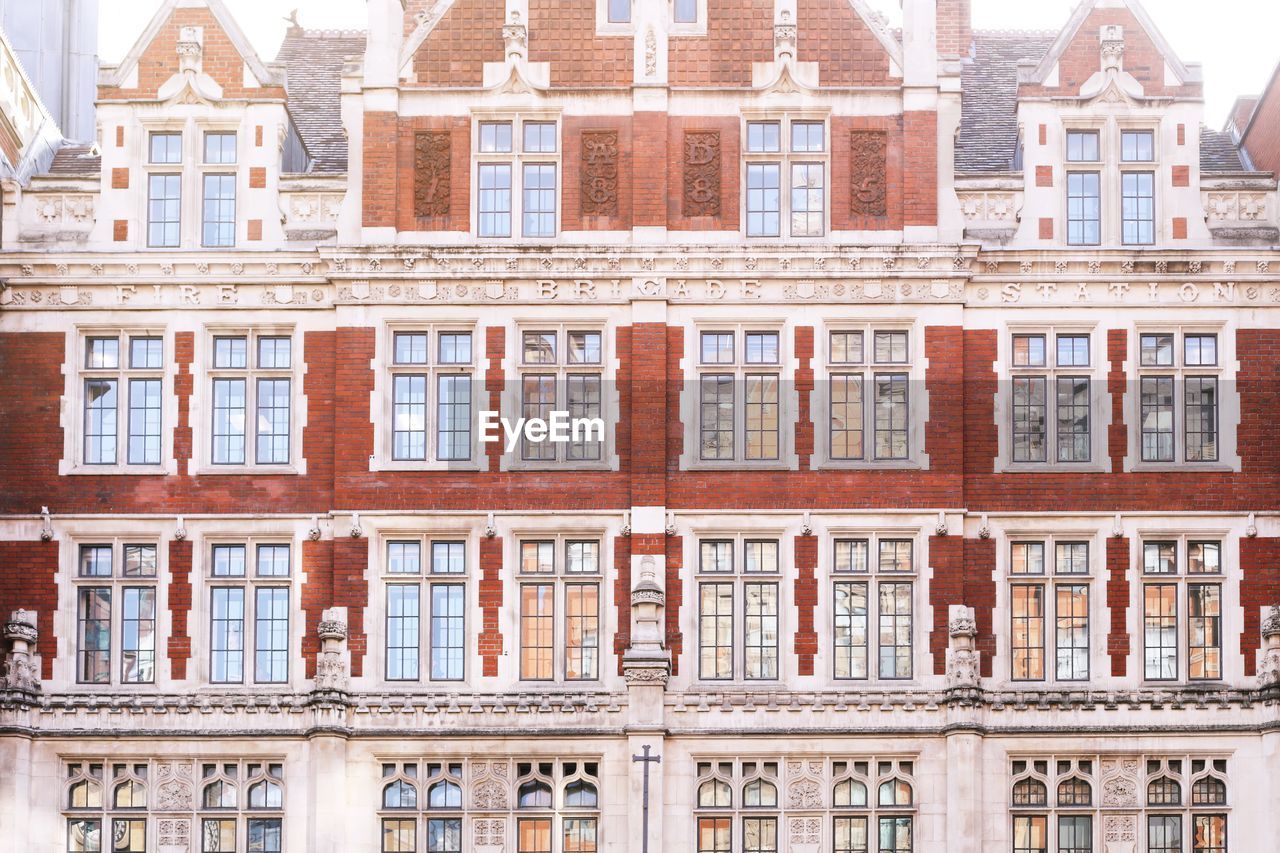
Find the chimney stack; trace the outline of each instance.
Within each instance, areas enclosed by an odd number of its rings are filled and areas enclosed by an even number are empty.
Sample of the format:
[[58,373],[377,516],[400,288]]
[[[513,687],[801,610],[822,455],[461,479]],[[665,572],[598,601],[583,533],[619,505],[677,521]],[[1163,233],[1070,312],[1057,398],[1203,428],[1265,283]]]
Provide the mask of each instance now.
[[937,40],[939,57],[945,59],[966,58],[970,56],[972,43],[971,0],[937,0]]

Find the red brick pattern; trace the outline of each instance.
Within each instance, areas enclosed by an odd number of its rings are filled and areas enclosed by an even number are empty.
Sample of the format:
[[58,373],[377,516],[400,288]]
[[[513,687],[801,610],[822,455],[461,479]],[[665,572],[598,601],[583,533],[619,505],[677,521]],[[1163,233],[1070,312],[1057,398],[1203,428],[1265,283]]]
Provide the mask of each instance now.
[[1280,172],[1280,85],[1270,85],[1255,108],[1243,136],[1242,143],[1256,169],[1263,171]]
[[194,26],[203,27],[202,70],[220,85],[225,99],[285,99],[284,87],[273,86],[245,87],[244,59],[208,7],[176,8],[144,51],[138,63],[137,86],[133,88],[98,87],[99,98],[110,100],[155,98],[160,87],[179,71],[179,60],[177,48],[181,27]]
[[[903,224],[903,123],[901,117],[860,117],[834,116],[830,119],[831,135],[831,226],[833,230],[900,230]],[[888,133],[885,176],[886,215],[882,218],[852,214],[851,195],[852,148],[850,134],[867,130],[883,131]]]
[[798,363],[794,380],[798,401],[797,421],[795,430],[795,451],[797,455],[799,470],[809,470],[814,449],[814,423],[811,410],[811,399],[814,388],[814,371],[812,365],[815,352],[814,328],[810,326],[800,326],[795,329],[795,357]]
[[111,178],[111,185],[112,189],[128,189],[130,184],[130,170],[126,167],[117,167],[112,169]]
[[266,187],[266,171],[265,167],[251,167],[249,171],[249,187],[252,189],[261,189]]
[[117,148],[124,147],[125,141],[125,127],[119,124],[115,129],[116,131],[115,136]]
[[1107,351],[1110,367],[1107,377],[1108,391],[1112,403],[1111,421],[1108,432],[1108,444],[1112,472],[1122,472],[1128,444],[1128,429],[1125,422],[1124,395],[1127,388],[1127,379],[1124,368],[1124,363],[1127,356],[1127,335],[1124,329],[1108,330]]
[[964,603],[974,609],[977,632],[975,643],[981,655],[981,677],[992,677],[997,646],[993,615],[997,593],[995,580],[996,544],[994,539],[967,539],[964,543]]
[[[665,161],[667,189],[663,197],[666,208],[665,223],[669,229],[680,231],[702,231],[735,230],[739,229],[740,159],[740,126],[737,117],[692,118],[672,115],[666,120],[669,133],[666,145]],[[721,157],[720,216],[685,216],[683,211],[685,161],[684,156],[684,137],[687,132],[718,131],[720,135]],[[650,174],[640,162],[636,165],[641,174]]]
[[818,538],[812,535],[795,537],[794,545],[796,574],[794,592],[797,611],[797,629],[794,639],[794,649],[798,662],[798,673],[803,676],[814,675],[814,660],[818,650],[818,635],[814,622],[814,613],[817,606],[819,593],[816,572],[818,553]]
[[1053,167],[1049,165],[1038,165],[1036,168],[1036,187],[1052,187],[1054,184]]
[[482,611],[482,625],[478,640],[478,648],[482,662],[482,676],[487,677],[496,677],[498,673],[498,659],[503,651],[503,638],[499,628],[499,615],[503,606],[502,555],[502,537],[484,538],[480,544],[480,563],[481,579],[479,585],[478,601]]
[[1130,542],[1128,538],[1112,537],[1107,540],[1106,551],[1106,562],[1108,577],[1106,588],[1106,599],[1110,617],[1110,630],[1107,636],[1107,648],[1111,661],[1111,676],[1124,677],[1127,673],[1127,658],[1130,651],[1130,637],[1127,624],[1127,613],[1130,597],[1130,583],[1128,579],[1130,570]]
[[1188,187],[1190,184],[1190,167],[1186,165],[1176,165],[1172,167],[1172,185],[1175,187]]
[[820,84],[825,86],[885,85],[889,82],[889,54],[848,0],[798,0],[796,9],[797,19],[797,44],[799,61],[818,63]]
[[589,87],[593,86],[618,87],[631,85],[633,74],[633,39],[631,35],[609,36],[596,36],[596,0],[529,0],[529,61],[534,62],[549,62],[552,86]]
[[631,641],[631,590],[632,586],[631,557],[632,538],[619,536],[613,539],[615,574],[613,592],[616,610],[617,629],[614,635],[613,648],[617,663],[617,674],[623,674],[623,656]]
[[931,226],[937,224],[937,209],[938,195],[937,182],[938,166],[937,113],[928,111],[908,111],[903,114],[904,140],[904,171],[903,182],[904,224],[908,226]]
[[1257,669],[1257,653],[1261,646],[1261,614],[1264,607],[1270,607],[1280,602],[1280,546],[1280,538],[1257,538],[1240,539],[1241,602],[1244,612],[1244,623],[1240,641],[1240,650],[1244,660],[1244,671],[1246,676],[1255,676]]
[[171,540],[168,544],[168,562],[170,578],[167,589],[168,600],[171,617],[171,631],[167,644],[167,652],[170,663],[172,678],[177,679],[187,679],[187,666],[192,654],[192,645],[188,622],[192,606],[192,556],[193,546],[190,540]]
[[[483,67],[485,62],[502,62],[505,55],[502,28],[505,16],[505,0],[458,0],[446,12],[414,55],[413,66],[418,83],[436,87],[475,87],[483,84]],[[406,12],[406,27],[412,26],[415,16]]]
[[262,240],[263,220],[259,219],[251,219],[247,221],[246,237],[249,242],[258,242]]
[[190,369],[194,358],[194,332],[176,332],[175,337],[175,362],[174,393],[177,399],[178,419],[173,431],[174,456],[178,466],[179,474],[185,475],[186,471],[185,463],[192,458],[192,429],[190,421],[190,399],[194,389],[194,379]]
[[306,677],[314,678],[320,645],[317,630],[324,610],[329,607],[334,599],[333,590],[333,540],[304,541],[302,545],[301,563],[304,580],[301,592],[301,606],[305,614],[305,631],[302,642],[302,653],[304,658]]
[[683,636],[680,626],[680,613],[683,602],[683,538],[678,536],[666,537],[665,611],[666,645],[671,655],[672,675],[678,675],[680,670],[680,662],[683,649]]
[[1186,217],[1173,217],[1171,224],[1171,232],[1172,239],[1179,240],[1183,240],[1187,239],[1188,221]]
[[[563,174],[561,224],[564,231],[587,230],[629,230],[632,226],[632,197],[636,189],[633,183],[632,161],[635,142],[632,137],[632,123],[630,118],[623,116],[592,117],[564,116],[562,122]],[[581,196],[582,162],[582,135],[584,131],[612,131],[617,133],[618,143],[617,216],[584,215]]]
[[263,146],[264,136],[264,127],[261,125],[256,125],[254,133],[254,146],[260,148]]
[[972,43],[971,20],[971,0],[940,0],[937,4],[936,25],[938,52],[941,57],[966,57],[970,55]]
[[[668,170],[675,174],[677,164],[682,162],[679,145],[668,155],[669,134],[675,132],[668,128],[668,117],[666,113],[650,112],[638,112],[633,116],[632,155],[634,173],[644,176],[644,180],[632,183],[633,226],[662,226],[667,224],[668,186]],[[682,187],[681,178],[677,177],[673,187]]]
[[129,225],[128,220],[118,219],[113,221],[113,240],[116,242],[126,242],[129,238]]
[[1040,217],[1038,224],[1038,233],[1039,239],[1046,240],[1052,240],[1054,236],[1054,220],[1050,217]]
[[348,647],[351,658],[351,676],[360,677],[363,673],[364,658],[367,650],[367,637],[364,627],[364,609],[368,603],[370,591],[368,582],[369,546],[367,539],[338,536],[333,540],[332,589],[333,606],[346,607],[348,624]]
[[939,675],[945,674],[945,653],[949,643],[949,606],[967,604],[965,596],[965,558],[966,540],[957,536],[931,536],[929,540],[929,601],[933,614],[933,625],[929,635],[929,648],[933,663],[932,674]]
[[703,36],[670,35],[668,51],[668,80],[672,87],[750,86],[752,82],[752,62],[772,62],[774,58],[774,39],[773,35],[774,5],[772,0],[707,0],[707,34]]
[[57,610],[58,595],[55,580],[58,564],[59,543],[55,540],[47,541],[0,541],[0,566],[5,567],[0,573],[0,619],[7,620],[12,611],[23,608],[36,613],[38,636],[36,649],[42,656],[41,679],[50,679],[57,648],[57,637],[54,632],[54,616]]
[[1182,146],[1186,144],[1186,124],[1178,124],[1176,133],[1177,145]]
[[[420,117],[400,120],[396,132],[396,156],[394,176],[396,197],[395,206],[397,212],[396,225],[401,231],[466,231],[469,227],[470,203],[470,120],[466,117]],[[415,170],[417,166],[416,139],[418,131],[447,130],[451,132],[450,159],[450,198],[448,216],[415,217]],[[386,180],[386,176],[378,176],[375,180]],[[370,168],[366,162],[366,176]]]

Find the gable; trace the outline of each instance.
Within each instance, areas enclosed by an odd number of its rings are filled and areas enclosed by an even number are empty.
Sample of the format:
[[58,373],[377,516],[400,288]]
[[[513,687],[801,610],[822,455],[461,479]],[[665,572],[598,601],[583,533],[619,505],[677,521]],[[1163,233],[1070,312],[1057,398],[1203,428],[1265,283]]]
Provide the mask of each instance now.
[[799,62],[818,62],[820,85],[827,86],[883,85],[890,81],[890,57],[884,45],[848,0],[797,0],[797,45]]
[[99,97],[106,100],[155,99],[161,87],[181,70],[178,46],[181,30],[186,27],[198,27],[203,30],[202,73],[213,79],[221,88],[223,97],[229,99],[284,99],[284,90],[279,81],[271,77],[254,54],[245,55],[233,37],[223,26],[214,11],[207,6],[182,6],[172,9],[158,26],[153,21],[151,40],[130,54],[116,71],[118,85],[99,84]]
[[772,62],[774,58],[774,0],[706,0],[707,27],[705,35],[690,36],[670,34],[668,50],[668,77],[670,85],[691,87],[748,86],[752,85],[752,62]]
[[[506,11],[505,0],[455,0],[413,52],[412,67],[417,84],[444,87],[478,87],[483,85],[483,71],[485,62],[502,62],[506,56],[502,32]],[[415,30],[422,24],[417,15],[406,12],[406,28]]]
[[534,62],[549,62],[552,86],[628,86],[632,84],[634,43],[631,34],[619,36],[600,36],[596,34],[596,0],[529,0],[529,61]]

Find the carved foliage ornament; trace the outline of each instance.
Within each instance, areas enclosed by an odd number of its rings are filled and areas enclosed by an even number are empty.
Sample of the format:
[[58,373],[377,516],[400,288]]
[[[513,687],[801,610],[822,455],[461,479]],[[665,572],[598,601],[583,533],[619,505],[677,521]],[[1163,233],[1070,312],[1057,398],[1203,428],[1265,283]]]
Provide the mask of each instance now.
[[618,183],[619,151],[617,131],[585,131],[582,135],[582,162],[581,193],[582,215],[587,216],[616,216],[618,212]]
[[415,141],[414,202],[415,215],[419,217],[446,216],[449,211],[451,184],[450,177],[451,151],[451,134],[447,131],[424,131],[416,134]]
[[873,216],[878,217],[887,215],[887,194],[886,185],[888,134],[883,131],[856,130],[851,132],[851,164],[850,183],[851,214],[858,216]]
[[721,140],[719,131],[685,132],[684,139],[684,168],[683,213],[686,217],[703,216],[719,216],[721,212]]

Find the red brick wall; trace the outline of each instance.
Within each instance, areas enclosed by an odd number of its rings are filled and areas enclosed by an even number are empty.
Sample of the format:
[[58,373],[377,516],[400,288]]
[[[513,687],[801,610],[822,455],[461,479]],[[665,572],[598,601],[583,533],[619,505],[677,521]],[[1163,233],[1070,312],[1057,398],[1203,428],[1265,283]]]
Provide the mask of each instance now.
[[187,665],[192,655],[192,646],[188,623],[189,615],[192,608],[192,584],[191,579],[193,546],[189,540],[171,540],[168,544],[168,562],[170,578],[167,591],[171,621],[171,631],[167,645],[167,651],[170,662],[172,678],[184,680],[187,676]]
[[52,666],[57,654],[57,638],[54,632],[53,621],[58,601],[55,577],[58,567],[58,541],[0,541],[0,566],[4,567],[0,574],[0,619],[7,620],[14,609],[26,609],[35,613],[38,633],[37,650],[42,656],[41,679],[52,679]]
[[937,42],[939,57],[964,57],[970,54],[972,42],[971,21],[971,0],[940,0],[937,4]]
[[966,539],[964,543],[964,603],[974,609],[977,632],[976,645],[981,654],[981,677],[992,677],[996,653],[996,628],[993,624],[993,612],[996,600],[995,566],[996,562],[996,541],[992,539]]
[[[1244,659],[1244,671],[1247,676],[1255,676],[1257,668],[1257,653],[1261,646],[1261,617],[1262,609],[1280,604],[1280,538],[1244,538],[1240,542],[1241,592],[1241,605],[1244,611],[1244,627],[1240,639],[1240,651]],[[1224,654],[1230,654],[1230,644],[1226,643],[1223,649]]]
[[398,196],[397,116],[393,113],[383,112],[366,112],[364,116],[363,141],[362,224],[366,227],[388,227],[396,224]]
[[596,0],[529,0],[529,61],[534,62],[550,62],[551,82],[553,86],[589,87],[604,86],[609,87],[630,86],[633,74],[633,39],[631,35],[611,36],[596,36]]
[[819,592],[816,571],[818,556],[818,538],[813,535],[795,537],[794,541],[796,577],[794,583],[794,591],[797,614],[797,628],[794,638],[794,652],[797,656],[799,676],[814,675],[814,660],[818,650],[818,634],[814,622],[814,613],[817,606]]
[[903,114],[904,138],[904,160],[905,164],[903,182],[904,224],[908,226],[929,226],[937,224],[938,183],[937,179],[938,161],[937,113],[928,111],[910,111]]
[[1242,143],[1256,169],[1272,172],[1280,172],[1280,86],[1273,83],[1266,91],[1256,107]]
[[[667,227],[674,231],[733,231],[739,228],[739,207],[741,158],[740,151],[740,126],[737,117],[717,117],[703,118],[672,116],[667,120],[669,131],[666,162],[668,190],[665,195]],[[685,156],[684,151],[684,133],[700,131],[720,131],[721,176],[720,217],[705,216],[687,217],[683,213]]]
[[[901,230],[903,223],[903,124],[900,116],[881,117],[877,116],[860,117],[834,116],[830,119],[831,133],[831,226],[833,230]],[[887,133],[885,181],[886,215],[882,217],[854,215],[852,211],[851,188],[852,151],[851,133],[863,130],[879,130]]]
[[[667,226],[668,172],[672,158],[682,158],[679,147],[668,153],[669,132],[667,114],[660,112],[636,112],[633,118],[632,153],[635,174],[643,175],[645,179],[633,183],[632,204],[634,226]],[[682,183],[678,182],[672,186],[681,187]]]
[[1127,8],[1094,9],[1088,16],[1062,55],[1059,62],[1059,85],[1055,87],[1023,85],[1019,94],[1030,96],[1054,92],[1076,93],[1090,77],[1101,69],[1100,38],[1101,28],[1110,25],[1122,25],[1124,41],[1123,70],[1138,80],[1147,96],[1200,95],[1202,85],[1169,85],[1165,83],[1165,60],[1148,34]]
[[139,58],[136,88],[98,87],[99,98],[110,100],[155,98],[159,88],[179,70],[177,47],[180,29],[187,26],[203,27],[202,71],[218,83],[226,99],[284,99],[283,87],[245,87],[244,58],[208,8],[176,8]]
[[613,650],[616,658],[618,675],[623,673],[623,656],[631,642],[631,592],[632,584],[631,561],[632,537],[617,536],[613,539],[615,576],[613,590],[616,612],[617,628],[613,640]]
[[[481,579],[479,585],[478,602],[482,612],[482,623],[478,641],[478,648],[482,662],[482,676],[495,677],[498,673],[498,658],[503,654],[503,637],[499,629],[499,618],[503,605],[502,556],[502,537],[482,538],[480,545],[480,561]],[[517,602],[513,602],[511,606],[517,606]]]
[[815,452],[814,439],[814,421],[812,411],[812,393],[814,389],[814,371],[812,364],[815,353],[814,328],[810,326],[801,326],[795,328],[795,357],[798,363],[795,373],[794,384],[798,399],[797,420],[795,431],[795,451],[798,458],[799,470],[809,470],[811,466],[811,458]]
[[824,86],[884,85],[889,83],[889,54],[848,0],[797,0],[797,41],[799,62],[818,62],[820,83]]
[[[483,84],[483,67],[485,62],[503,62],[505,55],[502,28],[505,17],[505,0],[457,0],[446,12],[414,55],[413,68],[418,83],[435,87],[477,87]],[[415,14],[408,10],[405,17],[407,30],[412,31]]]
[[933,614],[933,625],[929,635],[928,645],[933,664],[932,669],[933,674],[940,675],[945,674],[946,650],[949,644],[949,606],[967,604],[965,596],[965,560],[966,540],[959,536],[935,536],[929,538],[929,567],[931,571],[929,582],[929,601]]
[[[666,550],[665,605],[664,611],[666,634],[666,644],[671,656],[672,674],[679,674],[681,657],[683,650],[683,636],[680,626],[680,614],[683,603],[683,536],[669,536],[665,538]],[[696,672],[696,660],[692,671]]]
[[1106,599],[1110,617],[1110,630],[1107,636],[1107,648],[1111,661],[1111,676],[1125,677],[1131,638],[1127,626],[1127,611],[1130,599],[1130,543],[1128,538],[1109,537],[1106,546],[1106,565],[1108,576],[1106,588]]
[[[389,113],[365,113],[363,223],[367,227],[385,227],[394,225],[399,231],[467,231],[469,227],[470,203],[471,125],[468,117],[429,117],[399,118]],[[428,130],[447,130],[451,132],[449,213],[444,216],[416,217],[415,206],[416,134]]]
[[[632,137],[630,117],[596,116],[591,117],[565,116],[562,120],[563,167],[561,224],[564,231],[583,230],[629,230],[632,226],[632,196],[634,191],[632,165],[634,141]],[[581,184],[583,162],[582,135],[584,131],[615,131],[618,139],[617,216],[583,215]]]
[[707,34],[703,36],[670,36],[668,52],[668,80],[672,87],[750,86],[752,82],[752,62],[772,62],[774,58],[774,37],[773,33],[774,3],[768,0],[707,0]]
[[300,605],[305,614],[305,631],[302,642],[302,652],[305,663],[305,671],[308,678],[314,677],[320,644],[317,631],[324,610],[331,606],[334,599],[333,556],[334,540],[303,541],[301,558],[304,577]]
[[348,630],[348,644],[351,660],[351,676],[360,677],[363,673],[365,654],[367,650],[367,637],[364,627],[364,608],[368,604],[370,592],[367,578],[369,558],[368,539],[346,536],[336,536],[333,541],[333,555],[332,576],[333,580],[332,601],[334,606],[347,608]]

